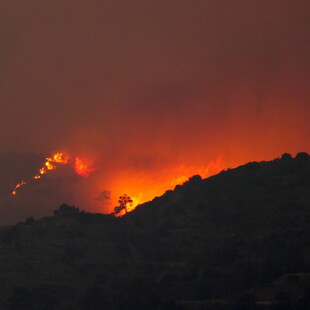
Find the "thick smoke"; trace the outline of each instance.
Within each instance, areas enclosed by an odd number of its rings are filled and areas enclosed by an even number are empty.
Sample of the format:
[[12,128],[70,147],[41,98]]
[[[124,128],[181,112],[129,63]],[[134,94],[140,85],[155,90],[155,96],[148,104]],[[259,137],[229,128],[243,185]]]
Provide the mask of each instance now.
[[132,182],[144,188],[163,182],[162,175],[167,174],[166,182],[182,164],[200,168],[221,155],[226,168],[249,161],[271,159],[285,152],[309,151],[310,128],[308,122],[310,113],[309,98],[309,21],[310,6],[307,0],[273,0],[269,1],[227,0],[210,1],[200,0],[184,1],[174,0],[146,1],[142,0],[120,1],[79,1],[75,0],[29,1],[3,1],[1,5],[2,18],[0,26],[0,100],[1,104],[0,125],[1,132],[0,147],[3,151],[50,153],[61,149],[86,157],[98,170],[87,182],[88,194],[95,201],[103,191],[130,189]]
[[[59,164],[56,170],[50,171],[45,175],[42,175],[40,179],[33,179],[34,175],[38,173],[38,168],[42,167],[45,161],[45,157],[41,154],[29,153],[17,153],[11,152],[9,153],[0,154],[0,169],[1,181],[0,204],[0,225],[8,224],[12,224],[18,221],[22,221],[31,216],[37,218],[52,214],[64,201],[70,204],[78,204],[82,207],[87,208],[84,203],[89,201],[89,208],[95,206],[90,197],[86,202],[87,193],[86,179],[78,175],[71,166]],[[16,190],[16,195],[12,195],[12,191],[15,185],[23,181],[27,183]],[[100,201],[96,204],[100,207],[104,203]]]

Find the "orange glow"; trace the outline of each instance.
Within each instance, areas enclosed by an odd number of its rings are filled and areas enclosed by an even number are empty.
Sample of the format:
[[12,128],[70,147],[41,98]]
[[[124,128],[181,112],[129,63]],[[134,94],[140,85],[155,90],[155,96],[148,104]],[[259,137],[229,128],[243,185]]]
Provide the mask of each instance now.
[[138,205],[142,203],[141,198],[142,200],[142,195],[144,194],[140,193],[137,197],[135,196],[131,197],[131,198],[133,202],[131,205],[127,206],[127,211],[129,212],[133,211],[136,207]]
[[[126,195],[133,201],[125,205],[127,207],[120,212],[115,216],[121,216],[128,212],[133,211],[138,205],[151,200],[156,197],[162,195],[165,191],[174,189],[176,185],[184,183],[192,176],[198,174],[203,178],[210,176],[219,172],[225,168],[225,166],[222,160],[222,156],[218,156],[216,159],[209,161],[205,166],[180,164],[176,165],[164,166],[159,169],[153,170],[135,170],[135,168],[129,168],[121,170],[114,177],[107,180],[108,190],[111,191],[111,196],[108,204],[101,200],[99,210],[97,206],[95,211],[106,213],[111,213],[118,204],[121,194]],[[62,166],[70,166],[79,175],[83,177],[88,177],[95,169],[91,167],[85,159],[79,156],[71,157],[62,153],[58,152],[48,157],[41,168],[38,169],[38,173],[32,177],[32,181],[38,181],[48,174]],[[92,209],[91,204],[91,197],[101,191],[107,185],[100,186],[100,178],[89,180],[87,192],[81,195],[85,195],[81,198],[87,201],[84,207]],[[12,191],[12,195],[16,195],[20,187],[30,182],[23,181],[16,185]],[[94,194],[90,194],[91,190]]]
[[53,162],[67,164],[69,160],[69,158],[67,158],[64,154],[59,152],[59,153],[54,154],[52,157],[52,159],[48,158],[49,160]]
[[76,172],[78,174],[84,177],[88,177],[93,170],[94,172],[94,169],[89,168],[89,166],[85,163],[86,162],[79,157],[76,157],[74,164],[74,169]]
[[12,192],[12,195],[16,195],[17,191],[17,189],[26,184],[27,184],[27,182],[23,180],[24,181],[22,181],[15,186]]
[[51,161],[47,161],[46,163],[45,161],[45,166],[46,166],[48,170],[53,170],[57,167],[49,162]]
[[222,156],[218,156],[215,160],[211,160],[206,166],[193,166],[181,165],[177,167],[176,172],[177,176],[176,177],[171,179],[170,184],[172,187],[178,185],[182,184],[186,181],[191,177],[191,176],[199,174],[202,178],[205,178],[213,174],[215,174],[223,170],[225,167],[222,161]]
[[[63,155],[65,154],[61,152],[57,152],[49,157],[47,157],[43,167],[39,168],[38,171],[39,173],[33,176],[32,179],[35,180],[41,179],[42,175],[43,175],[47,174],[49,170],[50,171],[54,170],[60,165],[70,165],[73,167],[77,174],[81,175],[81,176],[85,177],[89,176],[92,171],[94,171],[94,169],[90,168],[89,167],[80,157],[76,157],[75,160],[71,161],[69,156]],[[27,184],[26,180],[16,185],[12,191],[12,195],[16,195],[17,193],[17,189],[18,189],[23,185]]]
[[47,167],[47,170],[52,170],[56,169],[56,167],[55,163],[63,164],[67,164],[69,160],[69,158],[65,157],[65,155],[63,153],[59,152],[49,157],[46,158],[45,167],[43,167],[39,170],[40,174],[44,174],[47,172],[46,169]]
[[[51,156],[46,158],[46,162],[44,164],[45,167],[40,168],[39,171],[40,174],[46,174],[48,170],[55,170],[56,168],[56,163],[59,164],[67,164],[68,162],[68,158],[65,157],[63,153],[59,152]],[[39,179],[36,175],[34,178],[35,179]]]
[[[112,204],[107,211],[106,207],[100,211],[106,213],[113,212],[114,207],[118,205],[118,200],[121,193],[126,193],[131,198],[133,202],[131,205],[127,205],[127,212],[133,211],[138,205],[151,200],[158,196],[161,196],[165,191],[174,189],[176,185],[180,185],[187,181],[191,177],[198,174],[203,178],[205,178],[218,173],[225,168],[222,158],[222,156],[218,156],[215,160],[211,160],[206,166],[191,166],[183,164],[168,168],[165,168],[161,170],[149,172],[141,172],[139,173],[131,171],[126,171],[113,180],[110,180],[110,188],[112,192],[111,197]],[[121,216],[125,214],[124,209],[116,216]]]

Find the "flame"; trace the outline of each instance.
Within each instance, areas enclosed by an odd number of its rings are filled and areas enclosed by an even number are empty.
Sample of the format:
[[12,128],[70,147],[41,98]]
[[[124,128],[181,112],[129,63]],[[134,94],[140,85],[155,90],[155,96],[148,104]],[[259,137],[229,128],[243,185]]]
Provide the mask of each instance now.
[[[47,161],[46,160],[45,165],[47,168],[47,170],[52,170],[56,169],[56,166],[51,163],[50,161]],[[46,170],[45,171],[46,173]]]
[[17,189],[26,184],[27,184],[27,182],[23,180],[15,186],[12,192],[12,195],[16,195],[17,191]]
[[[39,174],[44,175],[42,174],[46,174],[48,170],[55,170],[57,166],[54,164],[67,164],[69,160],[63,153],[59,152],[54,154],[50,157],[47,157],[43,167],[42,166],[39,170]],[[37,175],[32,178],[37,179],[41,178],[39,176],[39,175]]]
[[47,158],[49,161],[58,163],[67,164],[69,160],[69,158],[64,155],[64,154],[60,152],[55,154],[51,157],[53,158]]
[[[142,170],[136,171],[133,167],[126,170],[113,179],[109,180],[111,192],[110,203],[108,204],[101,199],[95,200],[100,202],[99,209],[97,204],[96,211],[107,213],[114,210],[120,196],[119,193],[126,193],[132,201],[126,205],[127,212],[133,211],[138,205],[151,200],[155,197],[162,195],[165,191],[174,189],[176,185],[182,184],[192,176],[198,174],[204,178],[217,173],[226,168],[222,162],[222,157],[218,156],[215,160],[211,160],[208,164],[203,166],[193,165],[189,166],[184,164],[171,166],[166,168],[159,169],[151,172]],[[43,178],[47,174],[59,167],[66,165],[72,167],[77,174],[83,177],[88,177],[94,170],[85,159],[80,156],[71,157],[61,152],[58,152],[48,157],[47,156],[45,161],[38,171],[30,180],[38,181]],[[23,180],[14,187],[12,191],[12,195],[16,195],[20,187],[30,182]],[[98,193],[95,189],[96,187],[99,191],[102,187],[99,182],[91,191]],[[116,215],[121,216],[125,214],[125,210]]]
[[[44,163],[43,167],[39,168],[38,170],[38,174],[35,175],[31,178],[35,180],[41,179],[42,175],[48,174],[48,171],[56,170],[59,165],[70,165],[75,169],[76,173],[84,177],[88,177],[92,171],[96,170],[95,169],[91,169],[80,157],[76,157],[74,160],[70,160],[70,157],[61,152],[58,152],[48,157],[46,157],[46,161]],[[16,195],[19,188],[27,183],[26,181],[22,181],[16,185],[12,191],[12,195]]]
[[129,212],[133,211],[138,205],[142,203],[142,199],[143,193],[140,192],[138,196],[128,197],[132,200],[131,204],[129,201],[126,205],[126,210],[123,210],[119,213],[114,216],[119,217],[120,217],[124,215]]
[[190,166],[184,165],[184,164],[177,167],[176,172],[178,176],[174,178],[170,181],[170,186],[174,186],[182,184],[187,181],[190,177],[196,174],[200,175],[203,179],[214,174],[218,173],[224,169],[225,167],[222,160],[222,156],[220,154],[215,160],[211,160],[206,166]]
[[127,211],[130,212],[134,210],[138,205],[142,203],[142,201],[143,193],[140,192],[138,196],[134,196],[131,198],[133,202],[132,203],[130,206],[127,206]]
[[[210,161],[205,165],[188,165],[184,164],[172,166],[156,171],[152,171],[151,177],[149,172],[141,171],[140,173],[130,170],[124,172],[115,179],[110,181],[111,197],[112,205],[108,206],[102,206],[103,212],[112,212],[117,203],[118,199],[120,195],[117,193],[126,193],[133,201],[132,205],[127,205],[127,212],[133,211],[138,205],[149,201],[158,196],[161,196],[166,190],[173,190],[175,186],[180,185],[187,181],[191,177],[198,174],[203,178],[216,174],[225,169],[222,156],[218,155],[215,159]],[[122,211],[118,216],[124,215],[126,211]]]
[[79,157],[76,157],[75,160],[74,165],[74,169],[76,172],[78,174],[85,177],[88,177],[93,170],[94,172],[94,169],[89,168],[89,166],[85,163],[86,162]]

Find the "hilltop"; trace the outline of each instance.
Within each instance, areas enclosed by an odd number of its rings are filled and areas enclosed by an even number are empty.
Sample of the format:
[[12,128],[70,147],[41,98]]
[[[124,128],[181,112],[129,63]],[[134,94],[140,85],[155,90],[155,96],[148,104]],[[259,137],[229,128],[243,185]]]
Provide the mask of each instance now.
[[21,223],[0,229],[0,309],[76,310],[109,309],[292,309],[304,310],[309,308],[310,276],[309,264],[310,260],[309,228],[310,224],[310,156],[300,152],[294,159],[288,154],[269,162],[252,162],[234,169],[229,169],[207,179],[197,176],[152,201],[139,206],[132,212],[120,218],[109,215],[87,213],[63,204],[52,216],[37,220],[30,218]]

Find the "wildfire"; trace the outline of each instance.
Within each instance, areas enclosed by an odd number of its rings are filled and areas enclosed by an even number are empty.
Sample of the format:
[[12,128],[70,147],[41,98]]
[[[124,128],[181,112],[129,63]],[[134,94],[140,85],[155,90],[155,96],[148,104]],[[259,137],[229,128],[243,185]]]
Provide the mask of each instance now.
[[180,165],[176,170],[174,174],[178,176],[174,178],[169,182],[171,187],[182,184],[186,181],[192,176],[196,174],[200,175],[203,179],[211,175],[219,172],[223,170],[225,167],[222,161],[222,156],[218,156],[215,160],[211,160],[206,166],[192,166]]
[[141,203],[142,193],[140,193],[138,197],[130,197],[125,194],[124,195],[119,197],[119,201],[118,199],[119,206],[115,207],[114,210],[114,215],[118,217],[120,217],[127,213],[132,211]]
[[[74,158],[76,159],[71,160],[70,157],[61,152],[57,152],[49,157],[48,156],[42,167],[38,169],[38,174],[35,175],[31,178],[35,180],[41,179],[42,175],[46,174],[50,171],[54,170],[60,165],[70,165],[75,169],[76,173],[84,177],[87,177],[94,169],[89,168],[89,166],[79,157]],[[19,188],[24,185],[28,183],[27,182],[23,180],[23,181],[17,184],[12,191],[12,195],[16,195]]]
[[17,189],[26,184],[27,184],[27,182],[23,180],[24,181],[22,181],[15,186],[12,192],[13,195],[16,195],[17,191]]
[[[69,162],[69,158],[66,157],[63,153],[59,152],[49,157],[47,157],[43,167],[42,166],[39,170],[39,174],[44,175],[42,174],[46,174],[48,170],[55,170],[57,166],[54,164],[66,164]],[[42,176],[39,175],[37,175],[33,177],[35,178],[33,179],[38,179]]]
[[[111,195],[112,207],[116,207],[119,196],[117,193],[124,192],[131,198],[132,202],[130,203],[126,203],[126,210],[122,209],[116,216],[121,216],[128,212],[133,211],[138,205],[151,200],[155,197],[160,196],[167,190],[173,190],[175,186],[180,185],[187,181],[191,177],[198,174],[203,178],[205,178],[218,173],[226,168],[222,159],[222,155],[210,161],[205,165],[189,165],[183,164],[174,166],[153,172],[152,172],[151,176],[148,172],[134,173],[130,170],[126,172],[111,182],[112,196]],[[109,208],[109,210],[113,211],[113,209]]]
[[53,162],[65,164],[67,164],[69,160],[69,158],[65,157],[66,156],[62,153],[56,153],[56,154],[51,157],[53,158],[47,158],[48,161]]
[[76,172],[78,174],[84,177],[88,177],[93,170],[94,172],[94,169],[93,168],[89,168],[87,164],[79,157],[76,157],[74,164],[74,169]]
[[[179,165],[175,165],[153,171],[136,170],[131,168],[123,171],[114,178],[110,179],[109,182],[111,196],[109,196],[109,203],[105,200],[99,199],[96,201],[101,201],[98,209],[98,203],[92,207],[97,211],[110,212],[114,212],[115,216],[121,216],[128,212],[132,211],[140,204],[153,199],[154,197],[162,195],[165,191],[174,189],[175,186],[182,184],[188,180],[193,175],[198,174],[204,178],[217,173],[225,168],[220,155],[214,160],[210,161],[207,165],[203,166],[194,165],[190,166],[185,164]],[[45,161],[34,176],[28,180],[23,180],[13,188],[11,194],[16,195],[21,187],[44,178],[45,175],[62,166],[70,166],[78,175],[87,178],[95,169],[90,166],[85,159],[80,156],[70,156],[62,152],[58,152],[47,157]],[[96,194],[96,190],[88,188],[90,195]],[[127,193],[122,196],[118,196],[120,192]],[[96,187],[100,190],[101,187],[99,183]],[[89,201],[90,206],[93,203]]]

